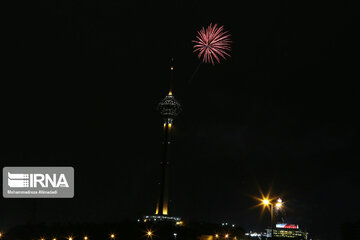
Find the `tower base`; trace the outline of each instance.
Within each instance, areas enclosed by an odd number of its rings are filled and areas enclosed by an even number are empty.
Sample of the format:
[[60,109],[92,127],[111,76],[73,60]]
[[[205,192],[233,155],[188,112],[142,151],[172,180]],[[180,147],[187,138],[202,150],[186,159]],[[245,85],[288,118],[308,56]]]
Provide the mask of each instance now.
[[148,216],[143,216],[142,220],[144,221],[142,222],[175,222],[173,223],[181,222],[181,218],[179,217],[172,216],[156,215],[146,215]]

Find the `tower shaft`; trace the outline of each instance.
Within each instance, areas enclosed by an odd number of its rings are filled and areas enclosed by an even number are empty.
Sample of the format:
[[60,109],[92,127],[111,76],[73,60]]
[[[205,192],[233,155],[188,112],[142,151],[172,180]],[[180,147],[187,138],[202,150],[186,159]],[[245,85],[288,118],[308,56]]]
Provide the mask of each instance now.
[[169,185],[168,180],[169,182],[169,150],[171,142],[170,135],[171,137],[171,123],[166,122],[164,123],[163,136],[163,157],[161,162],[160,163],[161,168],[160,189],[160,193],[157,205],[156,214],[159,215],[168,215],[168,208],[169,206],[168,201]]

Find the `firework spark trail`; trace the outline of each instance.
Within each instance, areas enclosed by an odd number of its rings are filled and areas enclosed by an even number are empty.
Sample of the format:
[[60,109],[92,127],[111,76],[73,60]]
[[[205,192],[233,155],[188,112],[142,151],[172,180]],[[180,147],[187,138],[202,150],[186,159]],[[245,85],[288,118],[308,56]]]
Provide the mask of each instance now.
[[193,53],[198,52],[198,58],[201,59],[205,63],[210,63],[214,66],[215,62],[220,63],[222,57],[222,59],[226,60],[226,57],[230,57],[231,45],[230,34],[224,30],[223,26],[218,27],[217,24],[210,24],[205,30],[204,26],[198,33],[198,36],[196,36],[196,40],[191,41],[196,44],[193,46],[194,50]]

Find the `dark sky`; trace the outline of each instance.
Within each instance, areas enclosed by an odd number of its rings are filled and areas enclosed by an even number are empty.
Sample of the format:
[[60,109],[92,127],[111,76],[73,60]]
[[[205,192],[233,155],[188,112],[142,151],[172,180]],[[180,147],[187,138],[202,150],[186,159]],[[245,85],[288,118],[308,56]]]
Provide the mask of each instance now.
[[[217,222],[228,221],[241,225],[247,230],[262,230],[269,223],[269,216],[259,217],[260,209],[249,209],[257,203],[249,195],[259,195],[258,186],[265,192],[272,186],[272,196],[282,196],[288,209],[286,214],[288,222],[297,224],[324,239],[340,239],[340,227],[343,222],[359,220],[359,169],[355,166],[360,156],[355,144],[359,134],[358,99],[358,68],[356,52],[358,26],[354,24],[355,6],[346,1],[319,1],[291,3],[287,1],[232,1],[218,1],[214,4],[208,1],[176,1],[156,3],[152,1],[51,1],[31,2],[10,7],[3,36],[7,50],[4,80],[13,84],[1,88],[0,98],[2,126],[1,136],[6,141],[0,156],[1,166],[74,166],[76,174],[75,198],[58,200],[0,199],[0,229],[25,223],[35,216],[37,222],[69,221],[115,221],[154,213],[161,154],[161,118],[156,109],[157,104],[167,94],[169,83],[169,63],[172,56],[175,60],[175,95],[184,108],[175,123],[176,138],[172,154],[171,176],[172,213],[186,219]],[[192,40],[200,28],[212,22],[222,24],[231,32],[233,43],[232,57],[220,65],[213,66],[202,64],[191,85],[186,83],[200,61],[192,52]]]

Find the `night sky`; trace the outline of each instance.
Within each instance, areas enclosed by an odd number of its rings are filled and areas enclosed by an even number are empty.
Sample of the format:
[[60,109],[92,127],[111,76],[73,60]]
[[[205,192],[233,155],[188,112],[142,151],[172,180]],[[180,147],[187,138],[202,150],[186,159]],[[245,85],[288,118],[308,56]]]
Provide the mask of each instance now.
[[[0,166],[73,166],[75,170],[75,199],[0,199],[0,228],[4,229],[29,222],[88,222],[119,221],[154,213],[158,190],[157,183],[160,172],[162,120],[156,108],[168,91],[170,74],[170,58],[174,56],[175,66],[174,96],[182,104],[183,112],[175,121],[175,139],[171,158],[171,215],[180,216],[187,220],[236,223],[246,230],[262,231],[269,223],[270,217],[267,213],[260,218],[261,209],[251,209],[257,202],[250,196],[260,196],[259,187],[266,193],[272,187],[272,196],[282,196],[287,205],[286,222],[297,224],[323,239],[340,239],[341,223],[359,220],[359,168],[355,166],[360,157],[355,142],[359,135],[358,99],[358,61],[356,52],[358,26],[354,22],[356,7],[347,1],[319,1],[291,3],[287,1],[240,1],[234,2],[180,1],[155,2],[151,1],[51,1],[29,2],[11,7],[3,32],[7,54],[3,80],[12,86],[1,86],[0,100],[2,125],[1,138],[5,140],[0,156]],[[202,64],[191,84],[187,81],[200,62],[192,52],[192,44],[196,31],[212,22],[223,25],[232,35],[233,44],[232,57],[218,66]]]

